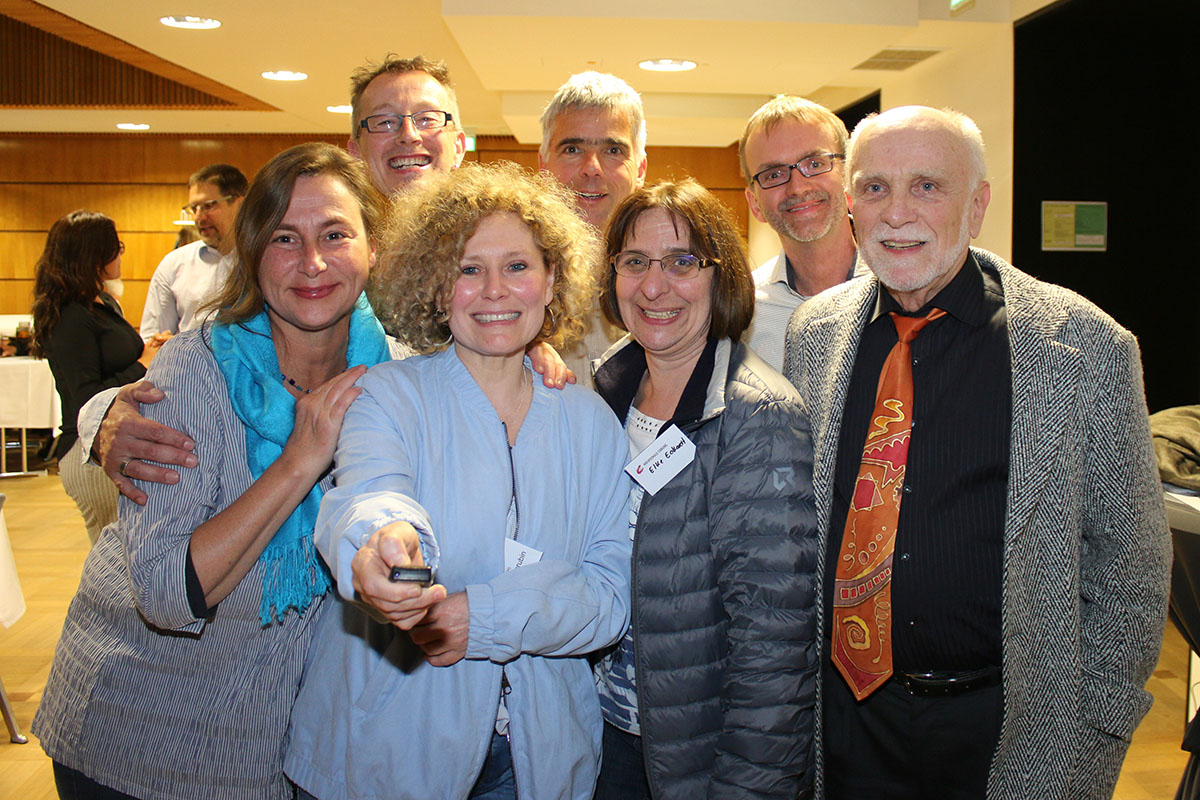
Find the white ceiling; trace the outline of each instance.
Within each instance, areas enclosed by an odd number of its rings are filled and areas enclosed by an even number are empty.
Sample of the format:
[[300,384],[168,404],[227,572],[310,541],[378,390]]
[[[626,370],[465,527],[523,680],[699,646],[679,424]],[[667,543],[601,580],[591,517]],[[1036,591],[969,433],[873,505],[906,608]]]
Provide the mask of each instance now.
[[[348,102],[348,76],[353,69],[388,52],[446,59],[454,78],[466,126],[480,134],[510,134],[529,144],[540,140],[537,116],[556,88],[572,73],[594,68],[623,77],[644,95],[651,145],[724,146],[737,139],[748,115],[771,95],[781,92],[800,94],[837,108],[887,86],[897,73],[852,68],[884,48],[968,49],[985,26],[1007,25],[1050,0],[979,0],[961,15],[950,17],[946,0],[609,0],[603,4],[573,0],[403,0],[389,3],[354,0],[41,0],[42,4],[172,62],[273,105],[282,111],[161,111],[0,109],[0,130],[114,132],[116,122],[147,122],[154,132],[302,133],[348,133],[348,116],[328,113],[324,106]],[[213,32],[167,29],[157,21],[163,15],[214,16],[224,24]],[[642,71],[636,62],[656,57],[688,58],[700,64],[692,72],[667,74]],[[274,69],[299,70],[311,76],[301,84],[265,81],[259,73]],[[917,68],[935,68],[938,54]]]

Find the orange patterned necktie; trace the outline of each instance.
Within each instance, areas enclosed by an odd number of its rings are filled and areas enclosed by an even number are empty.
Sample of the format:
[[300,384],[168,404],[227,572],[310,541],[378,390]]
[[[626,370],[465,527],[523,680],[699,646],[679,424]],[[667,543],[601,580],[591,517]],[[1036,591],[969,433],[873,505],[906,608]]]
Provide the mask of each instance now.
[[933,309],[926,317],[891,316],[899,338],[885,360],[879,380],[876,401],[848,511],[835,574],[832,644],[832,660],[858,700],[868,696],[892,676],[891,613],[890,583],[894,547],[910,437],[913,396],[911,342],[928,323],[946,314],[943,309]]

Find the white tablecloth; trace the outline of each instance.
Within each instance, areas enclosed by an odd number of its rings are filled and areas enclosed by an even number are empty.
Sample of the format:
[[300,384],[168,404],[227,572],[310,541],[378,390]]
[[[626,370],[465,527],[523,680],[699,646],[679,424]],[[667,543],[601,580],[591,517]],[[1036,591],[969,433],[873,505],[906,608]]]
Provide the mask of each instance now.
[[4,495],[0,495],[0,625],[6,628],[15,623],[25,612],[26,608],[17,573],[2,508]]
[[0,358],[0,428],[52,428],[56,435],[61,425],[61,405],[52,375],[47,361],[26,356]]

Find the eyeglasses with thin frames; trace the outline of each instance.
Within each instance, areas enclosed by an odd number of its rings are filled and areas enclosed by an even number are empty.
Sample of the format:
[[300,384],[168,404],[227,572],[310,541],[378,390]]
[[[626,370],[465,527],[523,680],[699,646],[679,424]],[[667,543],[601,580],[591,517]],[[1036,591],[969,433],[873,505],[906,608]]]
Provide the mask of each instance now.
[[683,253],[667,255],[659,259],[651,258],[647,255],[636,251],[623,251],[610,258],[610,264],[617,274],[632,278],[642,277],[656,261],[668,277],[679,280],[694,277],[701,269],[718,265],[718,260],[704,260],[692,254]]
[[448,112],[433,109],[406,114],[396,114],[388,113],[372,115],[360,120],[359,127],[373,133],[396,133],[400,131],[406,118],[411,120],[414,128],[419,131],[431,131],[446,127],[453,119],[453,115]]
[[237,195],[231,196],[223,196],[220,198],[212,200],[192,203],[182,206],[183,211],[194,216],[203,213],[209,212],[216,208],[220,203],[224,202],[228,203],[235,199]]
[[752,176],[752,181],[756,182],[762,189],[774,188],[790,181],[792,170],[798,170],[805,178],[812,178],[818,175],[831,171],[837,160],[844,160],[844,154],[832,153],[813,154],[795,163],[769,167]]

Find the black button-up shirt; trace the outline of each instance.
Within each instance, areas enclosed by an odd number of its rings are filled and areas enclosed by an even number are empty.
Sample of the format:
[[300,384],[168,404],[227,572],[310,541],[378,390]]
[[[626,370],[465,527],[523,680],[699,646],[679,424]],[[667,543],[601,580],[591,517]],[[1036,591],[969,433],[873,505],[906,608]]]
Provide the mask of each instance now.
[[[1011,417],[1011,364],[1003,293],[997,274],[982,271],[972,255],[947,286],[913,316],[923,316],[936,306],[948,313],[925,327],[912,343],[914,391],[913,423],[895,545],[892,584],[893,661],[896,672],[967,670],[1001,663],[1001,624],[1003,529],[1007,495]],[[898,338],[888,311],[904,313],[895,299],[881,287],[874,316],[862,333],[847,397],[837,453],[825,576],[826,629],[831,631],[834,576],[849,504],[855,484],[882,365]]]

